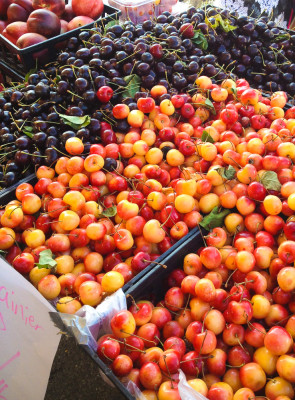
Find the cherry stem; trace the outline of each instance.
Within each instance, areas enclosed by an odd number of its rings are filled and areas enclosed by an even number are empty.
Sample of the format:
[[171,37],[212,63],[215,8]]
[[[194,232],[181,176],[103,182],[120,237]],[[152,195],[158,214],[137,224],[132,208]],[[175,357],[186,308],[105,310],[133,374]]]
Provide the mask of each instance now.
[[261,334],[266,335],[266,332],[264,332],[260,330],[256,327],[249,321],[248,320],[248,325],[251,330],[256,330],[261,333]]
[[79,296],[77,296],[65,302],[60,303],[62,302],[58,301],[57,304],[67,304],[73,301],[74,301],[74,300],[79,298]]
[[245,281],[238,283],[235,284],[235,286],[246,285],[244,284],[250,283],[254,283],[254,280],[248,280],[246,279]]
[[246,351],[239,338],[237,333],[233,336],[235,336],[241,348],[246,352]]
[[[169,305],[177,309],[181,310],[185,310],[185,308],[178,307],[172,304],[168,303],[165,301],[165,305],[168,306],[166,305],[170,306]],[[171,311],[170,309],[169,311]]]
[[188,297],[184,310],[185,312],[186,310],[188,307],[188,306],[190,299],[191,295],[189,292]]
[[207,247],[207,244],[204,236],[202,232],[202,228],[200,228],[199,223],[197,223],[199,231],[200,231],[201,236],[204,243],[205,247]]
[[6,235],[11,237],[14,241],[14,242],[19,249],[21,250],[21,248],[17,241],[16,240],[11,234],[7,233],[6,234]]
[[232,368],[240,368],[244,366],[246,364],[244,363],[240,364],[242,365],[235,366],[228,364],[226,364],[227,367]]
[[202,360],[206,359],[210,359],[214,358],[214,355],[210,354],[212,355],[204,356],[199,357],[201,356],[199,356],[196,358],[186,360],[180,361],[180,365],[182,363],[193,361],[196,361],[202,359]]
[[232,277],[237,270],[236,268],[229,276],[225,283],[225,288],[227,288],[229,282]]
[[233,158],[229,157],[241,170],[242,168],[242,166],[237,163]]
[[131,334],[127,332],[123,331],[125,330],[119,330],[122,332],[131,336],[134,336],[143,340],[147,342],[153,343],[155,346],[155,342],[141,337],[133,333],[134,334]]
[[155,336],[155,337],[159,342],[162,346],[164,349],[164,344],[163,343],[158,336]]
[[143,259],[144,262],[155,263],[153,264],[161,265],[165,270],[167,267],[168,266],[161,263],[155,261],[151,261],[146,259]]
[[9,216],[10,218],[12,214],[16,209],[20,208],[21,210],[22,206],[17,206],[10,212]]
[[108,336],[108,340],[116,341],[117,342],[124,345],[126,347],[128,346],[133,349],[141,353],[146,354],[146,351],[139,349],[134,346],[133,346],[129,344],[125,342],[127,341],[121,341],[117,339],[109,337]]
[[[161,228],[166,224],[171,216],[173,209],[173,207],[171,207],[171,210],[168,217],[164,222],[164,223],[161,224]],[[175,222],[173,221],[172,221],[173,223]]]
[[202,345],[201,346],[199,355],[201,355],[201,354],[204,344],[208,331],[207,329],[206,329],[204,338],[202,342]]
[[[291,316],[289,314],[289,316],[282,319],[274,324],[274,326],[278,325],[282,322],[286,320]],[[293,315],[295,315],[294,313]]]
[[106,355],[104,351],[104,347],[102,347],[102,353],[106,359],[107,359],[112,362],[114,361],[114,360],[110,358]]
[[127,294],[126,297],[130,297],[132,299],[132,303],[135,305],[137,312],[139,309],[139,308],[135,300],[131,294]]
[[164,355],[163,358],[167,371],[168,372],[171,383],[172,390],[173,388],[174,390],[173,382],[169,369],[166,362],[166,355]]
[[210,309],[206,311],[206,312],[203,319],[202,328],[202,332],[204,332],[205,320],[207,316],[207,314],[215,307],[210,307]]

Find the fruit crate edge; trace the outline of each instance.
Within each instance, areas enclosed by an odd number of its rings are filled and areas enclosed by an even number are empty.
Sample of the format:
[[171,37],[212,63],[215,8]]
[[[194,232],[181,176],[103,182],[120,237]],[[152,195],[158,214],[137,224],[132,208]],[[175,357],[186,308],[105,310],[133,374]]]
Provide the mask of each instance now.
[[[24,74],[14,70],[6,63],[1,59],[0,62],[0,73],[2,74],[4,82],[3,81],[4,86],[9,86],[11,82],[17,83],[23,81],[25,77],[25,75]],[[0,49],[0,53],[1,55],[1,51]]]
[[37,179],[34,173],[33,173],[29,175],[18,181],[18,182],[7,188],[0,190],[0,206],[4,206],[10,201],[15,199],[15,191],[18,186],[23,183],[29,183],[33,185],[37,182]]
[[[165,269],[162,265],[166,265],[166,259],[178,250],[178,248],[182,246],[193,237],[195,237],[199,232],[199,228],[194,228],[182,238],[178,241],[169,249],[164,253],[159,256],[156,260],[156,263],[152,263],[133,278],[128,282],[124,285],[123,290],[125,294],[130,290],[148,274],[156,270],[160,269],[165,270]],[[162,264],[160,266],[158,263]]]

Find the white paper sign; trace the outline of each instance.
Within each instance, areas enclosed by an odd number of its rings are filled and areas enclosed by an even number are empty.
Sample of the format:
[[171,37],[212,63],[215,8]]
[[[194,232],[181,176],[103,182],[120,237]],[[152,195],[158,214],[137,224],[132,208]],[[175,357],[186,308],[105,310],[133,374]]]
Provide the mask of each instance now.
[[15,400],[22,399],[39,400],[44,399],[53,360],[57,350],[60,340],[59,330],[54,325],[49,316],[49,311],[55,311],[42,295],[22,276],[4,261],[0,258],[0,400]]

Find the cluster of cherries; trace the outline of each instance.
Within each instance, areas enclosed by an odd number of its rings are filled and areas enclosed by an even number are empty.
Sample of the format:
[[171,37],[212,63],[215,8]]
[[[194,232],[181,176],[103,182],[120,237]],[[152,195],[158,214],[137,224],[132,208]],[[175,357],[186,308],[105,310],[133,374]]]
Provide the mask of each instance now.
[[[178,388],[180,368],[185,374],[189,385],[198,392],[210,400],[248,400],[252,399],[289,400],[294,398],[295,366],[294,349],[295,327],[295,299],[286,305],[286,294],[282,294],[282,286],[290,293],[290,286],[286,288],[288,267],[283,267],[275,278],[273,271],[268,279],[262,266],[257,267],[246,274],[241,272],[238,263],[235,270],[228,269],[226,263],[229,257],[233,257],[234,248],[239,249],[235,258],[236,264],[241,256],[245,257],[247,252],[244,248],[254,246],[245,231],[238,233],[231,247],[225,244],[229,236],[224,228],[215,228],[206,238],[206,247],[199,250],[198,254],[190,253],[184,257],[183,268],[173,269],[165,283],[168,287],[163,299],[154,304],[147,300],[133,301],[129,309],[118,312],[111,320],[111,333],[100,337],[97,343],[97,354],[107,364],[117,376],[133,382],[142,392],[143,398],[150,400],[181,400]],[[270,267],[271,271],[283,262],[282,258],[275,257]],[[270,279],[278,282],[274,290],[270,286]],[[256,250],[263,249],[258,242]],[[219,261],[215,260],[218,253]]]
[[[29,182],[18,186],[15,199],[1,210],[0,249],[6,251],[6,259],[21,273],[27,276],[48,300],[57,299],[57,310],[73,314],[84,304],[96,307],[105,296],[117,290],[152,263],[190,230],[200,224],[210,232],[206,238],[206,246],[196,254],[186,256],[183,271],[175,270],[164,300],[154,308],[150,302],[134,304],[130,310],[114,318],[112,328],[119,347],[105,337],[117,350],[108,351],[101,338],[98,347],[99,355],[112,364],[113,371],[119,376],[132,375],[131,379],[150,392],[145,394],[147,399],[179,399],[176,373],[180,366],[190,381],[202,373],[193,386],[213,400],[258,398],[262,391],[271,400],[293,399],[294,367],[294,340],[295,238],[295,172],[292,164],[295,160],[295,106],[283,111],[287,101],[285,92],[275,92],[269,99],[249,87],[248,81],[227,79],[217,86],[205,75],[196,79],[198,90],[195,95],[179,94],[166,99],[167,89],[161,85],[153,86],[148,97],[139,97],[136,110],[125,104],[114,105],[112,112],[116,119],[127,120],[131,128],[126,134],[115,132],[107,122],[101,122],[101,144],[93,144],[86,156],[83,141],[76,137],[69,137],[64,146],[69,156],[62,155],[52,167],[40,166],[36,173],[38,180],[34,187]],[[112,89],[104,86],[97,95],[112,97]],[[129,346],[135,351],[134,358],[130,356]],[[266,376],[272,378],[266,384]],[[159,345],[163,341],[163,351]]]

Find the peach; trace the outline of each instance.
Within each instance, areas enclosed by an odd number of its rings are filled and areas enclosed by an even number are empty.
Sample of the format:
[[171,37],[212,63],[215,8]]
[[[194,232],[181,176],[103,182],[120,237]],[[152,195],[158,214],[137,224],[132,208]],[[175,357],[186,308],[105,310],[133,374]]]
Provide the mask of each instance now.
[[32,5],[34,9],[40,9],[42,8],[47,9],[51,11],[57,15],[57,16],[61,17],[65,10],[65,0],[32,0]]
[[7,9],[7,18],[10,23],[12,22],[21,21],[26,22],[30,14],[33,10],[33,8],[30,0],[16,0],[12,2],[9,3],[11,3]]
[[65,10],[62,16],[62,18],[68,22],[70,22],[74,17],[75,19],[75,14],[72,8],[72,5],[70,3],[65,6]]
[[86,16],[90,18],[96,19],[102,14],[104,6],[102,0],[72,0],[72,8],[74,12],[77,16]]
[[3,29],[2,35],[12,42],[14,44],[16,44],[17,40],[24,34],[28,33],[27,26],[26,22],[17,21],[19,22],[15,22],[8,24],[4,30]]
[[62,19],[60,20],[61,26],[60,34],[64,33],[68,31],[68,22],[65,20]]
[[0,3],[0,17],[1,17],[5,18],[6,16],[7,10],[10,4],[10,0],[2,0]]
[[28,32],[35,33],[42,35],[48,38],[56,36],[60,34],[61,24],[59,19],[56,14],[48,10],[43,9],[39,9],[32,12],[29,17],[27,21]]
[[[46,40],[46,37],[36,33],[26,33],[23,35],[17,40],[16,45],[18,47],[21,49],[31,46],[35,44],[40,43]],[[33,54],[33,58],[36,59],[40,60],[41,62],[45,62],[48,54],[48,50],[46,49]]]
[[74,18],[68,23],[68,31],[75,29],[80,27],[94,22],[95,21],[91,18],[84,16],[78,16]]

